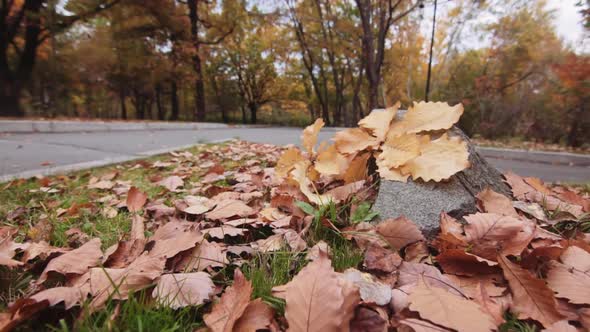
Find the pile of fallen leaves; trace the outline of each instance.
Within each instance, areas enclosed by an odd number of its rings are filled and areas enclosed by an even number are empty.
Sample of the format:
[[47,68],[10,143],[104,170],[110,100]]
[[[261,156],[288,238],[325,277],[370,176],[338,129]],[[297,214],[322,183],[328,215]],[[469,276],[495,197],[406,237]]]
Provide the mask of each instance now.
[[[91,178],[87,187],[101,192],[104,209],[129,212],[132,224],[131,231],[110,247],[102,248],[100,238],[78,237],[79,246],[55,247],[45,241],[15,241],[13,227],[0,227],[0,266],[35,276],[23,295],[0,314],[0,330],[9,330],[31,319],[42,320],[46,311],[67,313],[76,310],[81,315],[91,315],[111,303],[122,303],[142,291],[159,305],[175,309],[202,305],[204,324],[213,331],[254,331],[258,330],[327,331],[490,331],[509,328],[516,321],[550,331],[576,331],[590,328],[590,196],[567,187],[547,187],[539,179],[505,175],[514,195],[514,200],[487,189],[478,195],[478,212],[458,221],[442,212],[440,219],[441,231],[435,239],[426,239],[412,221],[403,217],[372,224],[374,214],[363,211],[376,192],[369,171],[371,160],[375,160],[381,176],[393,173],[425,179],[443,179],[467,167],[466,144],[441,133],[458,120],[459,115],[434,117],[423,122],[411,112],[430,114],[431,105],[418,103],[401,121],[394,120],[395,109],[372,114],[360,121],[360,127],[336,134],[334,146],[315,148],[321,121],[305,129],[302,139],[305,151],[234,141],[226,145],[211,147],[196,155],[189,152],[173,153],[171,161],[140,162],[131,167],[152,167],[171,170],[169,175],[152,178],[151,185],[175,196],[150,197],[131,183],[107,176]],[[293,269],[292,280],[273,288],[273,296],[283,301],[284,308],[255,295],[255,285],[242,274],[244,264],[261,254],[286,251],[297,254],[305,267]],[[354,244],[363,254],[362,264],[336,271],[331,264],[340,253],[317,235],[319,229]],[[228,170],[220,164],[221,159],[236,161],[236,167]],[[234,279],[230,286],[223,277],[229,270]],[[436,131],[439,138],[432,140],[424,132]],[[49,180],[43,190],[53,190]]]

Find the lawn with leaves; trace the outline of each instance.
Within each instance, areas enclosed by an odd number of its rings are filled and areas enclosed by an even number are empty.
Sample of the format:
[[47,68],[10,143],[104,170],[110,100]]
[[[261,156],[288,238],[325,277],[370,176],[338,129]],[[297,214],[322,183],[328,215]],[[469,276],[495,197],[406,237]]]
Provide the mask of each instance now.
[[[404,217],[371,223],[378,215],[370,209],[378,186],[378,176],[404,182],[410,177],[433,181],[443,181],[468,166],[465,143],[444,133],[460,116],[463,108],[436,103],[418,103],[404,120],[395,120],[395,108],[367,116],[357,127],[337,133],[334,145],[315,148],[321,120],[303,131],[301,149],[234,141],[217,145],[205,145],[156,157],[67,175],[15,181],[2,185],[0,213],[0,303],[0,330],[109,331],[192,331],[202,329],[217,331],[293,330],[336,331],[495,331],[573,331],[590,327],[590,217],[590,195],[575,188],[544,185],[540,180],[505,174],[514,196],[509,198],[487,189],[478,194],[478,212],[456,220],[442,212],[440,219],[441,230],[436,238],[427,239],[412,221]],[[434,115],[446,111],[444,118]]]

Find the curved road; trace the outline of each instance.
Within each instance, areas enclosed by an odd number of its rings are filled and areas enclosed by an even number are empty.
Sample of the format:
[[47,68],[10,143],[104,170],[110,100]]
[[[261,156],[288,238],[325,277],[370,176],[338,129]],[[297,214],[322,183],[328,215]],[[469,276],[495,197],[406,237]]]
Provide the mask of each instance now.
[[[299,143],[301,128],[263,127],[230,127],[223,125],[203,125],[197,129],[167,127],[157,130],[145,128],[113,129],[113,125],[106,131],[88,131],[88,124],[80,131],[47,129],[37,132],[21,128],[12,130],[0,120],[0,182],[20,177],[29,177],[38,174],[50,174],[91,167],[143,157],[205,142],[215,142],[235,138],[256,142],[282,145]],[[480,152],[494,165],[503,171],[511,170],[521,175],[538,177],[546,181],[581,182],[590,182],[590,156],[564,153],[529,152],[525,151],[487,148],[479,148]],[[327,140],[332,136],[335,130],[329,127],[320,133],[320,140]]]

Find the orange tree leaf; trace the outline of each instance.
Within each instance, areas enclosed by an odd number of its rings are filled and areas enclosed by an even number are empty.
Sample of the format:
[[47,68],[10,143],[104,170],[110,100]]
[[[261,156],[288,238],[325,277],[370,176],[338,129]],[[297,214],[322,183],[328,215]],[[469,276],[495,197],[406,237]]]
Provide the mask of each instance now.
[[500,255],[497,258],[498,262],[509,285],[513,296],[513,308],[518,314],[519,319],[526,319],[530,318],[538,321],[545,326],[549,326],[563,318],[556,308],[556,301],[553,292],[547,286],[544,281],[535,277],[528,271],[513,263],[506,256]]
[[101,240],[98,238],[94,238],[75,250],[70,251],[58,257],[51,260],[42,273],[37,281],[38,284],[43,283],[47,278],[49,272],[55,272],[63,275],[72,274],[76,274],[80,275],[86,273],[90,268],[98,265],[103,255],[101,248]]
[[340,153],[347,154],[352,154],[356,153],[360,151],[371,149],[375,149],[379,146],[380,142],[377,138],[373,137],[365,131],[359,128],[350,128],[337,132],[332,139],[335,143],[337,149]]
[[572,267],[553,261],[549,261],[549,269],[547,273],[547,283],[552,290],[556,292],[556,296],[560,298],[565,298],[569,300],[569,302],[577,304],[590,304],[590,273],[585,273]]
[[242,316],[248,305],[252,291],[252,286],[251,282],[247,280],[239,269],[234,270],[234,280],[232,286],[227,287],[219,302],[215,303],[210,313],[204,315],[204,320],[207,326],[214,332],[232,332],[237,320]]
[[376,228],[378,234],[382,236],[391,246],[397,250],[399,250],[409,244],[426,239],[425,238],[419,228],[410,220],[403,216],[393,219],[389,219],[379,223]]
[[348,331],[350,321],[354,314],[354,309],[359,302],[359,290],[350,282],[342,278],[340,274],[336,273],[331,266],[331,262],[325,253],[320,251],[319,258],[311,262],[305,267],[287,284],[278,288],[284,291],[283,295],[286,301],[285,316],[289,325],[289,329],[293,331]]
[[301,138],[303,147],[305,148],[310,155],[314,155],[314,148],[317,142],[319,132],[324,125],[323,119],[319,118],[311,125],[306,127],[303,131]]
[[243,314],[238,320],[235,325],[233,331],[238,332],[250,332],[269,329],[274,322],[274,310],[259,298],[257,298],[249,303]]
[[418,312],[420,317],[428,320],[434,323],[460,331],[485,332],[495,330],[496,326],[491,316],[482,311],[476,303],[453,294],[441,288],[430,286],[420,279],[418,284],[413,290],[409,297],[410,306],[410,310]]
[[420,178],[425,181],[433,180],[437,182],[446,179],[470,166],[468,159],[469,155],[467,148],[467,144],[460,137],[453,137],[449,138],[445,132],[441,137],[421,146],[421,155],[409,161],[401,168],[403,174],[411,174],[414,180]]
[[387,136],[397,136],[408,133],[418,133],[424,131],[431,131],[451,128],[459,119],[463,112],[463,106],[460,104],[450,107],[447,103],[439,102],[414,102],[413,106],[409,108],[401,121],[394,122]]
[[152,293],[153,297],[159,300],[162,305],[168,306],[173,309],[177,309],[189,306],[199,305],[209,300],[211,296],[215,293],[215,286],[212,281],[210,275],[204,272],[196,272],[194,273],[187,273],[165,274],[161,276],[155,288]]
[[126,202],[127,208],[130,212],[137,212],[141,210],[145,204],[147,200],[147,195],[146,193],[141,191],[133,185],[129,190],[127,196]]
[[399,101],[394,105],[384,110],[377,111],[373,111],[368,115],[362,119],[358,122],[359,127],[364,128],[370,131],[372,135],[376,137],[378,140],[383,141],[390,127],[390,125],[398,110],[400,106]]

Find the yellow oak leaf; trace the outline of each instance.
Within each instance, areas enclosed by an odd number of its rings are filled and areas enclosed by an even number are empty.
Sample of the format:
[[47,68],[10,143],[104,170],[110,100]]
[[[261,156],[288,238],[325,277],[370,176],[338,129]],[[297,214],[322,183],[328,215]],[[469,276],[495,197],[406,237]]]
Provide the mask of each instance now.
[[342,174],[350,163],[349,158],[338,152],[334,144],[323,150],[319,152],[314,166],[316,171],[323,175],[337,175]]
[[421,155],[411,160],[401,167],[402,174],[411,174],[414,180],[420,178],[425,181],[433,180],[437,182],[446,179],[470,166],[468,159],[469,155],[467,148],[467,144],[458,137],[453,137],[449,138],[445,132],[441,137],[422,146]]
[[402,174],[399,168],[391,168],[386,165],[383,160],[383,159],[376,158],[376,164],[378,168],[377,170],[381,178],[388,180],[394,181],[407,182],[409,175],[406,175]]
[[317,142],[319,132],[324,125],[323,119],[319,118],[311,125],[306,127],[303,131],[301,138],[302,144],[305,149],[311,156],[315,153],[314,148]]
[[380,143],[378,139],[372,136],[365,131],[359,128],[351,128],[349,129],[343,130],[336,133],[332,139],[335,143],[337,149],[340,153],[347,154],[353,154],[363,150],[374,149],[378,147]]
[[394,105],[384,110],[375,110],[357,123],[362,128],[368,129],[371,133],[374,136],[381,141],[383,141],[389,129],[390,125],[398,110],[400,106],[399,101]]
[[451,128],[459,119],[463,112],[463,107],[461,103],[451,107],[447,103],[439,102],[418,102],[408,109],[402,120],[393,123],[387,135],[390,136],[399,136],[403,134],[418,133],[425,131],[431,131]]
[[295,164],[300,161],[305,160],[305,157],[302,155],[300,150],[296,148],[291,148],[282,153],[280,158],[277,162],[275,169],[276,175],[280,177],[284,177],[293,169]]
[[420,147],[430,141],[430,137],[427,135],[405,134],[397,137],[388,137],[388,138],[381,147],[382,151],[377,158],[381,159],[381,163],[389,168],[394,168],[399,167],[414,158],[420,155]]

